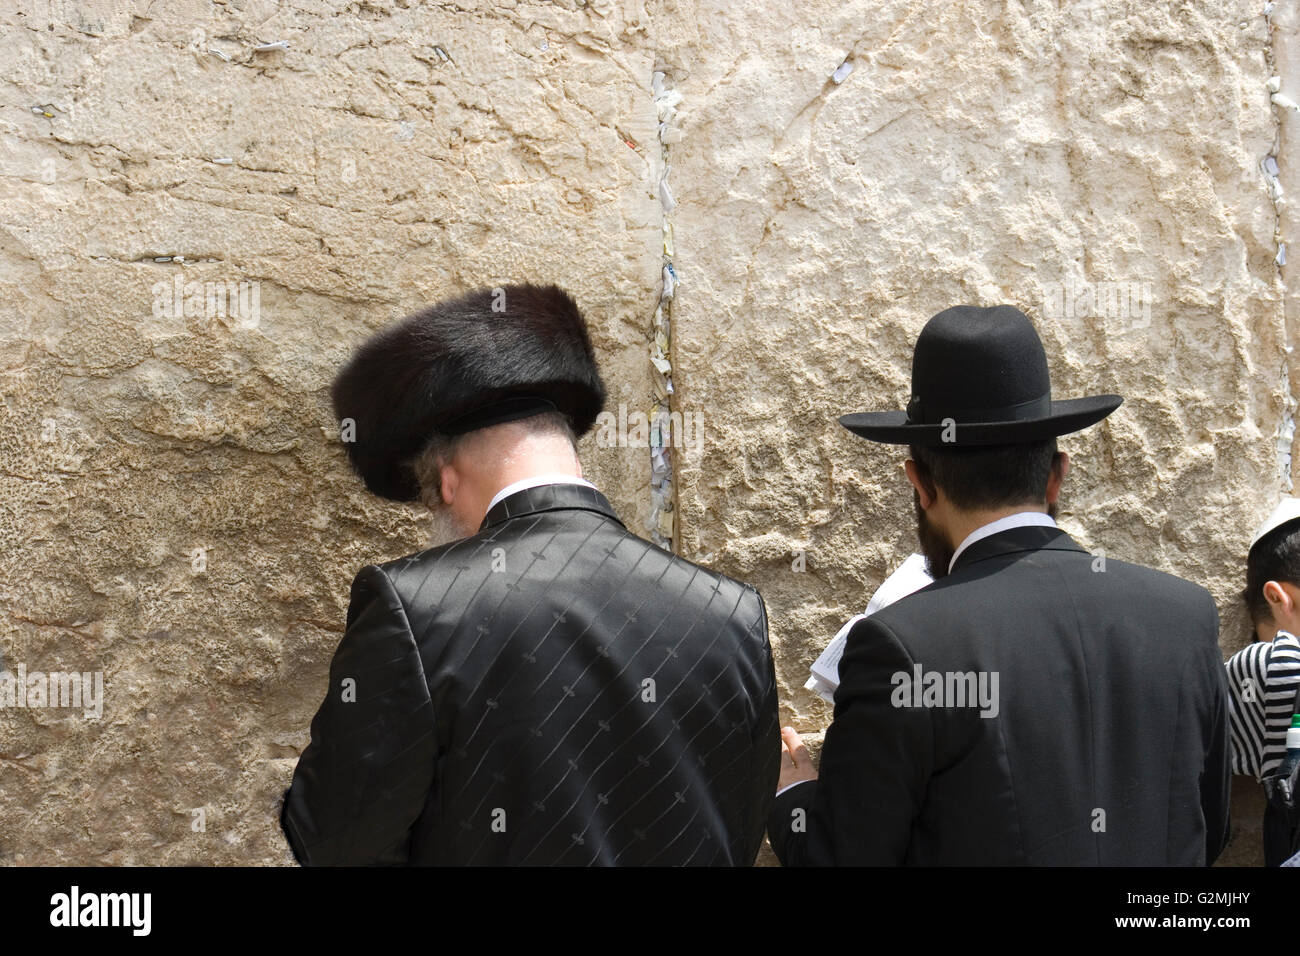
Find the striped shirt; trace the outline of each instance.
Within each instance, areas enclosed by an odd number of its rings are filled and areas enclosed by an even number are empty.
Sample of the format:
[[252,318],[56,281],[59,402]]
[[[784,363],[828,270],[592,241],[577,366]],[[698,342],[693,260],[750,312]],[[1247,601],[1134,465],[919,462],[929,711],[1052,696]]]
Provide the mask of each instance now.
[[1235,654],[1226,662],[1229,690],[1229,714],[1232,772],[1260,779],[1276,769],[1285,755],[1285,738],[1296,704],[1297,690],[1300,686],[1300,640],[1286,631],[1279,631],[1274,640],[1253,643]]

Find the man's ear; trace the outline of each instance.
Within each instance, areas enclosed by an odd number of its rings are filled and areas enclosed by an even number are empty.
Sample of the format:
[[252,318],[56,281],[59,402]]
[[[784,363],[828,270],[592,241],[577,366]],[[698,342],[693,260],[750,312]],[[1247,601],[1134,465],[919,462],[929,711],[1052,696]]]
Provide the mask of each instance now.
[[1293,611],[1295,606],[1291,597],[1278,581],[1270,580],[1263,587],[1263,594],[1270,608],[1274,621],[1283,620],[1283,616],[1289,616]]
[[928,510],[934,503],[936,499],[936,490],[933,485],[926,482],[922,477],[915,461],[909,458],[904,463],[905,470],[907,477],[919,496],[921,507]]
[[1048,480],[1046,492],[1046,504],[1053,504],[1058,500],[1062,486],[1070,468],[1070,460],[1068,454],[1064,452],[1057,452],[1054,457]]
[[453,502],[460,485],[461,476],[452,464],[448,463],[440,466],[439,475],[439,489],[441,497],[445,505],[450,506]]

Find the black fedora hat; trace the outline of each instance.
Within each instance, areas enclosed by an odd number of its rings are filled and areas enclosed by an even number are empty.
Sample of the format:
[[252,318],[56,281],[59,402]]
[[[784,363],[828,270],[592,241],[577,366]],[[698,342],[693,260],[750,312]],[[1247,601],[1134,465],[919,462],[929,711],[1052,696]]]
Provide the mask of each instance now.
[[1103,419],[1121,405],[1122,397],[1112,394],[1052,401],[1048,365],[1041,341],[1028,317],[1014,307],[1002,305],[994,307],[954,306],[932,316],[918,336],[913,355],[911,397],[907,410],[847,414],[838,419],[844,427],[863,438],[882,443],[946,446],[977,446],[1038,441],[1081,430]]

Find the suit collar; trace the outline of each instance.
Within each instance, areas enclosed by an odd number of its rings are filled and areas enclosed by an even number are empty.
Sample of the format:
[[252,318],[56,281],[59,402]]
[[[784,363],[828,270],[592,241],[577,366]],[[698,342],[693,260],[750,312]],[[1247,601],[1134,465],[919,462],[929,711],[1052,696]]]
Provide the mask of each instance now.
[[1047,514],[1039,511],[1021,511],[993,520],[974,530],[961,542],[949,564],[949,572],[955,566],[957,558],[971,545],[983,538],[1010,528],[1024,526],[1036,526],[1055,527],[1055,520]]
[[594,511],[622,525],[609,502],[599,490],[585,485],[565,483],[529,487],[506,496],[489,509],[480,527],[480,532],[514,518],[547,511],[573,509]]
[[1000,556],[1038,550],[1052,550],[1073,551],[1085,554],[1089,553],[1075,542],[1067,533],[1058,527],[1038,526],[1020,526],[1001,531],[978,540],[971,544],[958,556],[951,573],[955,574],[964,568],[981,561]]
[[572,474],[552,473],[534,475],[517,481],[503,488],[494,496],[489,505],[489,510],[499,502],[514,493],[528,488],[548,484],[577,484],[595,488],[591,482]]

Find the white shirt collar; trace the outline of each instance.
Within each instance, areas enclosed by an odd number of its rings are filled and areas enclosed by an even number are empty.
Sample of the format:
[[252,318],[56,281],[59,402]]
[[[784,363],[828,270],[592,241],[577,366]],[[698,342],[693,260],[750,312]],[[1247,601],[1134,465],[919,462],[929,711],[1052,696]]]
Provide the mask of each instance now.
[[1056,527],[1055,521],[1045,513],[1033,511],[1026,511],[1005,516],[983,526],[970,533],[957,548],[950,562],[949,573],[951,573],[957,559],[967,547],[984,538],[1011,528],[1033,526]]
[[511,495],[529,488],[550,484],[575,484],[582,485],[595,489],[595,485],[586,480],[571,474],[542,474],[524,478],[509,485],[500,490],[491,501],[488,508],[489,513],[500,501]]

